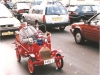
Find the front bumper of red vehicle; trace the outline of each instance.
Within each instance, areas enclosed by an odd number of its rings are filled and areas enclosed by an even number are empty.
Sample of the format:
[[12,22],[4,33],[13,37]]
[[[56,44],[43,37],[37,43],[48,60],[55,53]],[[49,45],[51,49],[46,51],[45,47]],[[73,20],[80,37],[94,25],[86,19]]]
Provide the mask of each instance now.
[[61,56],[59,57],[55,57],[54,59],[54,57],[47,59],[42,59],[37,61],[33,61],[33,65],[38,65],[36,66],[43,65],[48,65],[54,63],[58,60],[59,60],[65,56]]

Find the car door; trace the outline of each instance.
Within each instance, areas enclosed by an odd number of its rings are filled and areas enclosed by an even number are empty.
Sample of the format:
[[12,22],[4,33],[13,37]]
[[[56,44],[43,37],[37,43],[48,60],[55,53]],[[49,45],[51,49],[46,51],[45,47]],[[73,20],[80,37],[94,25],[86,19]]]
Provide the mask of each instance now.
[[[98,15],[96,17],[93,17],[95,18],[91,20],[90,23],[91,24],[85,24],[84,31],[84,35],[86,39],[91,40],[97,42],[99,42],[100,37],[99,32],[100,34],[100,15]],[[99,20],[97,20],[97,17],[98,16],[99,18]]]
[[84,29],[83,27],[83,32],[85,39],[92,40],[93,40],[93,34],[95,34],[94,28],[96,27],[94,26],[89,24],[85,24]]
[[85,16],[86,18],[87,19],[88,19],[93,16],[93,15],[92,11],[91,6],[83,6],[81,10],[81,15]]
[[93,37],[93,41],[98,42],[99,42],[100,38],[100,14],[98,14],[95,18],[95,20],[93,20],[94,24],[92,24],[92,23],[90,24],[94,26],[93,31],[94,32]]
[[93,39],[95,42],[99,42],[100,40],[100,20],[96,25],[94,29],[95,34],[92,36],[94,36]]

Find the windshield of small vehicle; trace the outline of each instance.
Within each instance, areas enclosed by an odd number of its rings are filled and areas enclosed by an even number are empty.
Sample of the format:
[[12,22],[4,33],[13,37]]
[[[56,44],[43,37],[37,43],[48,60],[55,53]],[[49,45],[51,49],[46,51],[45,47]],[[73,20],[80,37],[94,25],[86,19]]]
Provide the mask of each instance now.
[[0,4],[0,18],[2,18],[13,17],[13,16],[9,9],[7,8],[2,4]]
[[78,8],[78,6],[69,6],[68,9],[68,11],[76,11]]
[[24,9],[22,8],[29,9],[31,5],[31,2],[21,2],[17,3],[17,8],[20,9]]
[[50,6],[46,7],[46,15],[62,15],[67,14],[67,11],[65,7],[61,6],[60,6],[54,5],[56,6]]

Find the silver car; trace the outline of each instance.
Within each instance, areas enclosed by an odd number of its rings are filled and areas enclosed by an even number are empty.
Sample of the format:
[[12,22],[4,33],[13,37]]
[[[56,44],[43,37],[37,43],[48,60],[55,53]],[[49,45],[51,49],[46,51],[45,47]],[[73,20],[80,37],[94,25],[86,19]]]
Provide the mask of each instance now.
[[36,25],[38,24],[40,26],[46,26],[48,28],[59,27],[60,30],[64,30],[67,25],[69,25],[70,21],[69,23],[69,16],[67,11],[65,7],[61,5],[46,5],[42,4],[40,5],[36,5],[32,7],[29,11],[29,13],[23,14],[23,19],[27,21],[29,24]]

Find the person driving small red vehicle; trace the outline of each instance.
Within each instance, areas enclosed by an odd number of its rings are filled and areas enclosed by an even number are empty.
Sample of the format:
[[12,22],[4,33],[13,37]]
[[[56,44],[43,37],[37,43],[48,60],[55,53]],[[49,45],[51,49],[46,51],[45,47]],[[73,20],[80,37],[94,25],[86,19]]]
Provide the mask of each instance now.
[[[51,41],[50,36],[51,38],[51,34],[50,32],[46,32],[45,34],[40,30],[36,30],[35,28],[31,26],[27,26],[27,23],[21,23],[23,24],[19,27],[19,31],[16,31],[15,40],[15,42],[14,42],[16,49],[15,47],[16,53],[16,54],[18,62],[22,61],[21,60],[21,57],[28,57],[28,68],[30,73],[34,73],[34,66],[47,65],[52,63],[56,63],[57,68],[59,69],[63,68],[63,63],[64,65],[63,58],[65,56],[62,56],[61,51],[54,49],[54,51],[51,47]],[[24,30],[25,28],[25,32],[23,32]],[[25,33],[26,32],[28,33]]]

